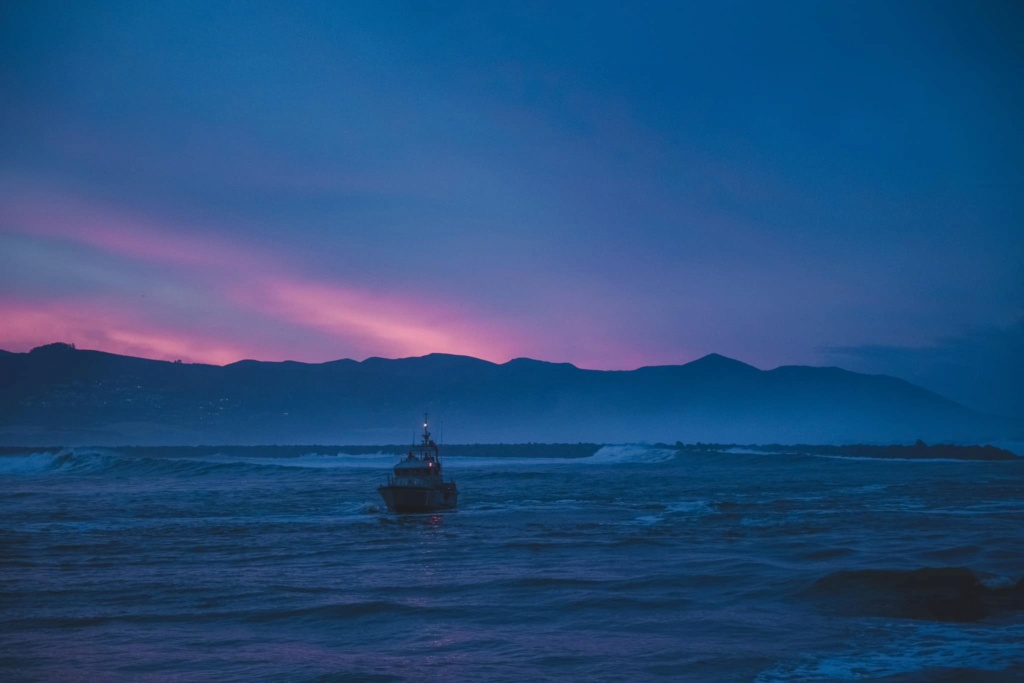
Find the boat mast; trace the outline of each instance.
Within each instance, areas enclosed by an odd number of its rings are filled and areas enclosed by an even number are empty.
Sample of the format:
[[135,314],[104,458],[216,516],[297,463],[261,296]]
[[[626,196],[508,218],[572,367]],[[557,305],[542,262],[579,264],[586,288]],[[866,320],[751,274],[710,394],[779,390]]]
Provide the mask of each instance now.
[[422,437],[423,441],[421,446],[426,454],[428,449],[433,451],[434,458],[439,462],[439,450],[435,442],[430,439],[431,434],[428,428],[429,419],[429,413],[424,414],[423,432]]

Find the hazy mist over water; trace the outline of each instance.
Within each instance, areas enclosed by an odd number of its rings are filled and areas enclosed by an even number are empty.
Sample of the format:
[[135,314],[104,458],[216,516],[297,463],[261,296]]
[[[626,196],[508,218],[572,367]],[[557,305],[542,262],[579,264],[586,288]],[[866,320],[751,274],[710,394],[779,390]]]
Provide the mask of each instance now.
[[[996,599],[1024,575],[1024,462],[911,461],[740,453],[688,454],[644,446],[604,446],[588,457],[564,458],[556,446],[533,457],[497,457],[487,451],[445,459],[462,492],[458,513],[400,516],[385,514],[375,490],[396,460],[392,454],[353,455],[333,450],[277,459],[250,447],[190,458],[186,451],[157,458],[110,449],[81,449],[0,457],[0,597],[0,669],[7,680],[201,681],[208,680],[452,681],[679,680],[725,681],[926,680],[948,669],[964,680],[1019,680],[1024,674],[1024,615]],[[902,572],[927,567],[966,567],[981,580],[985,608],[965,616],[900,593]]]

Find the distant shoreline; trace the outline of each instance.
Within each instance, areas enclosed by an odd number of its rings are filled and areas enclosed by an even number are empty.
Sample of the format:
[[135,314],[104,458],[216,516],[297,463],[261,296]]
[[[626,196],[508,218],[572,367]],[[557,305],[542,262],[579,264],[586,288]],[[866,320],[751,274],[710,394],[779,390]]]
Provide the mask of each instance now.
[[990,445],[969,445],[941,444],[929,445],[919,441],[912,445],[869,445],[865,444],[843,445],[821,445],[801,444],[793,445],[771,444],[746,445],[700,444],[684,444],[678,443],[673,447],[683,452],[724,452],[741,450],[767,454],[804,454],[852,458],[944,460],[976,460],[993,461],[1018,459],[1019,456],[1010,451]]
[[[671,450],[690,455],[719,453],[726,456],[744,453],[771,455],[809,455],[854,458],[918,460],[1008,461],[1022,459],[1013,452],[990,445],[925,444],[920,441],[913,445],[855,445],[776,444],[660,443],[650,444],[651,448]],[[71,449],[90,449],[115,451],[141,457],[165,457],[182,456],[201,457],[230,453],[255,455],[268,458],[290,458],[312,453],[357,455],[401,454],[408,450],[409,445],[353,445],[331,444],[275,445],[238,445],[222,444],[198,446],[0,446],[0,457],[31,454],[55,454]],[[473,456],[485,451],[488,457],[557,457],[572,459],[592,457],[606,446],[618,444],[578,443],[527,443],[523,444],[454,444],[442,446],[442,454],[450,456]]]

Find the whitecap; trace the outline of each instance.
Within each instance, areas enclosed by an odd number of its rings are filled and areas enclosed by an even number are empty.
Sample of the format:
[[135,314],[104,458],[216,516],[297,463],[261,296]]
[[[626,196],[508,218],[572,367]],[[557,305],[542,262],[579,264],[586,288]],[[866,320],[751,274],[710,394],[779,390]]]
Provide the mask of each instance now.
[[579,462],[584,462],[590,464],[652,463],[660,463],[674,459],[677,455],[677,451],[669,449],[633,444],[603,446],[600,450],[592,456],[580,459]]
[[666,507],[667,512],[680,513],[690,513],[700,515],[710,514],[716,511],[713,506],[709,501],[700,500],[696,501],[682,501],[668,504]]
[[1000,671],[1020,662],[1020,643],[1024,641],[1024,625],[997,627],[987,625],[963,626],[936,624],[912,624],[880,629],[876,645],[865,650],[847,650],[820,657],[807,657],[796,661],[782,662],[758,675],[756,683],[788,683],[798,681],[849,681],[882,678],[932,669],[966,669]]

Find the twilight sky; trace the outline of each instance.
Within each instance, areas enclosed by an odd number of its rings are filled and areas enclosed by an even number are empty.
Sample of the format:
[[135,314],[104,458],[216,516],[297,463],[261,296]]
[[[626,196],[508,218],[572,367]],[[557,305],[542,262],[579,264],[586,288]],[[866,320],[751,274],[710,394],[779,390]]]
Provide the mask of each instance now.
[[0,2],[0,348],[19,352],[53,340],[146,357],[224,363],[244,358],[311,361],[448,352],[504,361],[519,355],[611,370],[685,362],[714,351],[766,368],[784,364],[829,364],[904,377],[980,409],[1024,415],[1024,5],[1018,2],[464,2],[52,2],[25,0]]

